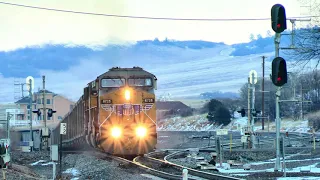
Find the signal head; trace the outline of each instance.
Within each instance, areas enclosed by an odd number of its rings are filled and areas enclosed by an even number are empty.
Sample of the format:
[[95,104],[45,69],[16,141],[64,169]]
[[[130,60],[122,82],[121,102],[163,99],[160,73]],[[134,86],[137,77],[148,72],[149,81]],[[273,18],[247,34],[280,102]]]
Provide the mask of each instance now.
[[276,57],[272,62],[272,73],[271,77],[272,81],[275,86],[283,86],[286,82],[287,84],[287,72],[286,61],[281,57]]
[[241,116],[244,117],[245,117],[245,109],[243,108],[239,111],[236,112],[241,113]]
[[41,116],[41,112],[40,109],[38,109],[37,114],[39,116]]
[[287,29],[286,19],[286,15],[285,8],[280,4],[276,4],[272,6],[271,13],[271,20],[272,30],[273,28],[274,32],[279,33],[283,32],[286,28]]
[[53,113],[56,113],[56,111],[51,110],[53,109],[48,109],[48,116],[51,117],[52,117]]

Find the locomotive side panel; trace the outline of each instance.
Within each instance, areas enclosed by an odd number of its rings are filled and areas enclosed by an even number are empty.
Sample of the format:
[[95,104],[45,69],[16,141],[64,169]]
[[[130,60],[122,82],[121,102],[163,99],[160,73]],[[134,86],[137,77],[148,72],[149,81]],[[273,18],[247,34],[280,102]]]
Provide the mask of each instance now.
[[77,130],[75,134],[75,135],[78,139],[77,140],[77,145],[81,145],[83,143],[84,129],[83,122],[84,124],[83,117],[84,119],[83,108],[83,95],[80,99],[82,100],[80,101],[79,102],[77,106],[77,124],[76,126]]
[[89,82],[88,91],[88,104],[87,102],[88,109],[86,109],[88,117],[88,129],[87,134],[88,132],[87,140],[91,147],[97,147],[96,141],[96,137],[98,120],[98,101],[97,103],[98,97],[98,90],[96,80],[95,80],[90,83]]
[[85,124],[84,126],[85,121],[84,106],[85,104],[83,100],[83,96],[82,95],[82,100],[80,106],[80,113],[79,111],[80,116],[80,120],[78,133],[81,138],[80,139],[79,145],[80,143],[80,145],[86,143],[85,140]]
[[[80,136],[83,133],[80,131],[83,131],[82,124],[80,125],[81,121],[78,115],[80,111],[78,109],[83,105],[82,101],[82,97],[81,97],[74,106],[74,108],[67,114],[66,114],[61,122],[62,123],[67,123],[67,130],[66,135],[62,135],[62,143],[64,144],[71,145],[74,143],[70,140],[76,139],[75,138]],[[54,144],[59,144],[60,140],[60,124],[61,126],[60,122],[59,124],[53,131],[53,135],[54,139],[53,140]]]
[[83,100],[84,121],[83,126],[85,135],[85,139],[87,144],[91,144],[89,142],[89,136],[88,138],[89,132],[89,87],[85,87],[84,89]]

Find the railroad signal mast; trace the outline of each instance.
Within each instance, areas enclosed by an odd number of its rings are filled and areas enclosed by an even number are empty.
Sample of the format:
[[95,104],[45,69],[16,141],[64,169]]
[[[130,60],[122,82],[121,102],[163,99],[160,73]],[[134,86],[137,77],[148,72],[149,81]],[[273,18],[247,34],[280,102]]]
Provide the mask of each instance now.
[[[44,138],[45,145],[44,149],[45,148],[47,151],[48,145],[47,137],[49,136],[49,129],[45,126],[46,127],[42,128],[41,133],[41,137]],[[44,108],[38,108],[40,109],[34,110],[32,112],[37,114],[39,119],[40,116],[41,118],[42,111],[41,113],[41,109],[43,109],[44,112]],[[47,114],[48,117],[52,117],[53,113],[55,113],[57,112],[51,109],[48,109]],[[44,115],[45,117],[45,114]]]
[[275,33],[275,57],[272,62],[272,73],[270,77],[274,85],[277,86],[276,97],[276,159],[274,171],[279,171],[280,167],[280,120],[281,122],[280,115],[279,100],[281,93],[281,86],[282,86],[287,83],[287,72],[286,61],[281,57],[279,57],[279,51],[280,37],[282,32],[287,29],[285,8],[280,4],[276,4],[272,6],[271,11],[271,26]]
[[[251,70],[249,73],[248,84],[248,120],[246,128],[244,129],[246,133],[248,136],[248,148],[253,148],[254,150],[256,142],[254,132],[254,123],[257,113],[257,112],[255,109],[255,84],[256,84],[258,80],[258,76],[256,71],[255,70]],[[241,115],[243,118],[245,115],[245,111],[243,108],[241,111],[237,111],[242,114]]]

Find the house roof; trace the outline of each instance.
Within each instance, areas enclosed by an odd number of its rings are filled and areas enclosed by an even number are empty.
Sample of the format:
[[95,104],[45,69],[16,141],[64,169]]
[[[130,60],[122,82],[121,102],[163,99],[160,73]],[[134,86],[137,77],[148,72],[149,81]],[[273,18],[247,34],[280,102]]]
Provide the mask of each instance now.
[[182,109],[190,109],[190,107],[179,101],[158,101],[157,100],[156,105],[157,110],[170,110],[175,109],[173,110]]
[[[23,98],[15,102],[15,104],[28,104],[30,100],[30,98],[28,95],[27,97],[23,97]],[[31,102],[34,103],[35,103],[35,101]]]
[[[45,93],[50,94],[56,94],[48,90],[45,90]],[[34,94],[39,94],[43,93],[43,90],[39,90],[39,91]]]
[[[27,97],[24,97],[21,99],[15,102],[15,104],[28,104],[30,100],[29,96],[25,96]],[[45,93],[48,94],[52,94],[56,95],[56,94],[48,90],[45,90]],[[40,91],[33,93],[36,95],[43,93],[43,90],[38,90]],[[36,103],[36,101],[31,102],[34,103]]]
[[77,103],[76,102],[70,99],[63,95],[59,94],[54,94],[53,97],[54,97],[58,96],[63,98],[73,103]]

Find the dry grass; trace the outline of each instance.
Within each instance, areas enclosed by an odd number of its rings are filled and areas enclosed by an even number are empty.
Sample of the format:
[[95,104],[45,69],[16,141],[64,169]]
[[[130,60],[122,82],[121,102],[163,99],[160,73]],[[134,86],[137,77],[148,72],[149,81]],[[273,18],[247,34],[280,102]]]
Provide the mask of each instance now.
[[320,129],[320,111],[316,111],[318,112],[311,113],[307,115],[305,115],[305,118],[309,120],[308,125],[313,127],[313,129],[314,127],[316,131]]

